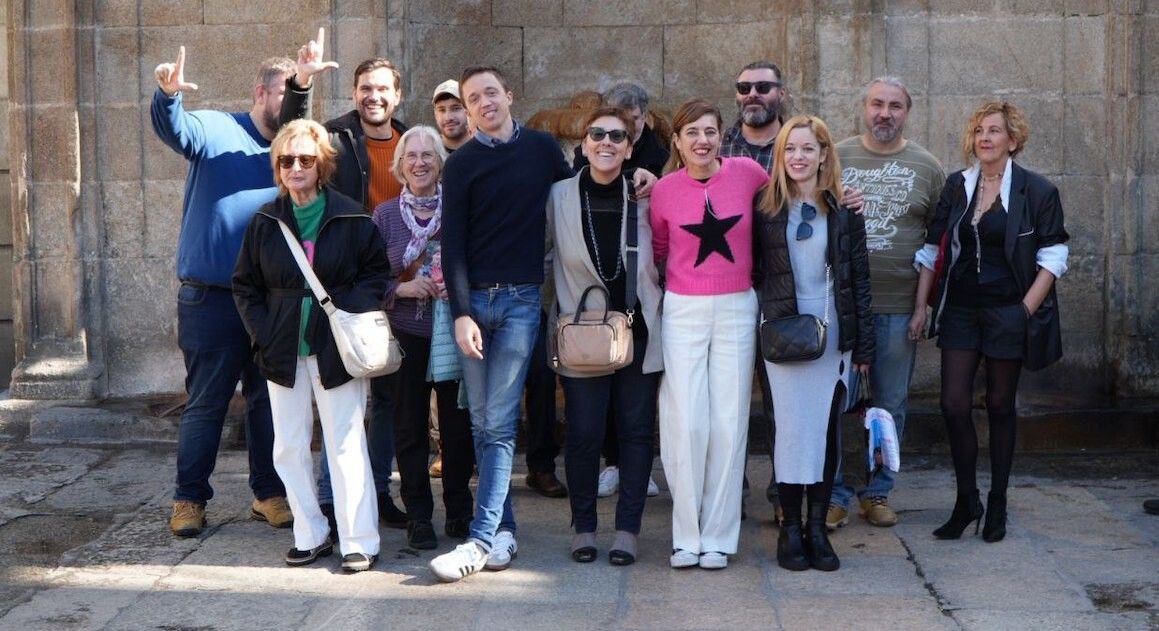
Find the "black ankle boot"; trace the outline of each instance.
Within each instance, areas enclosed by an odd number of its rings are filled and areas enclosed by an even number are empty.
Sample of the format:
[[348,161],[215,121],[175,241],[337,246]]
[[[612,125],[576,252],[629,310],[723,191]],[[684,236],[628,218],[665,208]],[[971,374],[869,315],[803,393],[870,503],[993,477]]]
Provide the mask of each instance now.
[[979,493],[976,489],[968,494],[958,494],[951,517],[947,522],[933,532],[934,536],[940,539],[958,539],[970,522],[975,522],[975,534],[977,534],[979,524],[984,513],[984,509],[979,498]]
[[988,497],[985,522],[982,533],[983,540],[989,543],[1001,541],[1005,536],[1006,532],[1007,504],[1007,498],[1004,492],[989,491]]
[[826,503],[809,504],[808,509],[808,516],[805,535],[805,546],[810,566],[815,569],[823,571],[836,571],[840,566],[839,560],[827,537],[827,529],[825,523],[825,516],[828,507]]
[[793,571],[801,571],[809,569],[810,563],[805,552],[802,527],[799,519],[795,521],[785,521],[780,530],[777,543],[777,561],[781,568]]

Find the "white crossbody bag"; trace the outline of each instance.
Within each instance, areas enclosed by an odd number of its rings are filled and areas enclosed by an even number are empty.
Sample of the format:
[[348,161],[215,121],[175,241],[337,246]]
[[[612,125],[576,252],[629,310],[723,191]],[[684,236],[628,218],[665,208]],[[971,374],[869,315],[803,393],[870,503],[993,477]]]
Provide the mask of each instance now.
[[394,373],[399,369],[403,356],[401,346],[392,333],[387,314],[382,309],[361,313],[351,313],[337,308],[313,271],[300,244],[288,226],[280,220],[278,222],[287,243],[303,275],[328,318],[333,337],[345,370],[354,378],[375,377]]

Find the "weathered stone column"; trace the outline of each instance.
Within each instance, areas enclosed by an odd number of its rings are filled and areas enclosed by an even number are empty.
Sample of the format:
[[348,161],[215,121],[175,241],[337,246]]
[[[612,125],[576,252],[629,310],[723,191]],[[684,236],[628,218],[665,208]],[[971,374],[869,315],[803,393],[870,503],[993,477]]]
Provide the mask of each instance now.
[[99,242],[94,238],[93,201],[83,188],[85,169],[92,169],[92,153],[81,130],[91,127],[92,108],[83,109],[77,80],[91,69],[91,55],[78,55],[78,43],[87,31],[77,20],[77,3],[68,0],[11,0],[10,5],[10,143],[12,159],[12,205],[15,270],[14,276],[16,357],[19,361],[12,375],[11,394],[16,399],[95,399],[105,394],[105,367],[99,345],[100,304],[94,304],[92,288],[99,287]]

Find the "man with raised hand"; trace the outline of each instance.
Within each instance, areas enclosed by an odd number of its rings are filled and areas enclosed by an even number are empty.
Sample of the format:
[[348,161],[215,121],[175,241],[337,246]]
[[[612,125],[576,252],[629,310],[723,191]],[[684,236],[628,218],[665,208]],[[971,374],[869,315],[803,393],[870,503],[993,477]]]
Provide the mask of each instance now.
[[[362,62],[355,69],[352,96],[354,109],[325,123],[331,144],[337,152],[335,172],[331,184],[339,191],[357,201],[370,213],[381,203],[399,196],[403,187],[392,172],[391,166],[398,141],[407,127],[392,117],[402,98],[400,73],[388,59],[372,58]],[[407,514],[397,508],[390,494],[390,479],[394,454],[394,434],[387,376],[370,379],[371,409],[367,430],[367,444],[376,489],[379,520],[389,527],[402,529],[408,526]],[[324,60],[325,31],[320,27],[317,38],[300,48],[294,73],[286,79],[282,116],[286,120],[308,115],[315,76],[338,67],[336,62]],[[334,507],[327,459],[323,450],[318,481],[318,493],[322,511],[333,524]]]
[[[840,141],[836,147],[842,165],[844,185],[860,188],[866,196],[864,209],[870,265],[877,354],[869,373],[870,394],[874,404],[892,414],[900,442],[905,424],[909,389],[916,357],[916,344],[925,331],[926,305],[916,302],[918,275],[912,264],[913,252],[921,249],[946,177],[936,157],[904,135],[905,124],[913,102],[903,82],[895,77],[884,76],[873,79],[862,92],[863,133]],[[873,526],[892,527],[899,519],[887,500],[895,482],[895,473],[884,467],[875,472],[865,488],[858,492],[860,514]],[[840,463],[825,523],[832,530],[845,524],[854,489],[844,483]]]
[[197,90],[197,85],[185,80],[186,51],[181,46],[175,63],[161,63],[154,71],[158,86],[151,103],[151,123],[158,138],[188,161],[175,270],[181,282],[177,298],[178,342],[185,362],[187,398],[178,433],[176,487],[170,529],[178,537],[198,536],[206,524],[206,503],[214,494],[209,479],[214,470],[226,413],[239,379],[247,402],[245,420],[250,469],[249,483],[255,497],[250,516],[278,528],[289,527],[294,519],[285,498],[285,489],[272,464],[273,428],[266,383],[253,362],[249,338],[234,304],[230,281],[245,230],[258,207],[274,199],[276,192],[269,155],[270,142],[277,132],[286,76],[293,72],[294,64],[289,58],[271,58],[261,64],[253,91],[253,103],[249,112],[185,111],[183,93]]

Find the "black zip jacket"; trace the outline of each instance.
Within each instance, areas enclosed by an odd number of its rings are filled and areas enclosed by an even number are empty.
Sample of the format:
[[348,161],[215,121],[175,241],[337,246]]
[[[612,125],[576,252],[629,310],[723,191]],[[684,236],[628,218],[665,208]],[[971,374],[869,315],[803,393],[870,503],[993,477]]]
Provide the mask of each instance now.
[[[838,207],[835,199],[830,195],[826,198],[830,208],[838,208],[833,212],[825,213],[828,237],[827,256],[835,286],[835,304],[839,328],[838,348],[842,351],[852,351],[853,363],[871,364],[874,358],[875,342],[864,218],[843,207]],[[788,247],[788,210],[784,209],[776,215],[772,216],[755,210],[754,263],[755,285],[758,289],[762,316],[768,319],[796,315],[798,311],[794,281]]]
[[[313,302],[305,332],[306,339],[317,358],[322,385],[329,390],[352,380],[344,368],[331,334],[328,319],[308,286],[278,225],[279,218],[298,236],[298,230],[289,198],[283,195],[260,208],[247,229],[232,279],[235,302],[251,339],[257,365],[266,379],[286,387],[294,387],[298,351],[302,297],[310,297]],[[326,203],[315,247],[313,269],[337,308],[350,312],[359,313],[380,309],[391,271],[384,246],[372,221],[357,202],[328,186]]]
[[[374,209],[367,206],[369,197],[368,191],[370,163],[366,148],[366,139],[356,110],[352,110],[325,123],[331,144],[337,152],[336,159],[337,168],[330,186],[358,202],[367,213]],[[312,88],[303,90],[294,83],[294,74],[286,79],[286,89],[279,116],[282,123],[307,116],[311,110]],[[395,134],[402,134],[408,128],[393,117],[389,123]]]

